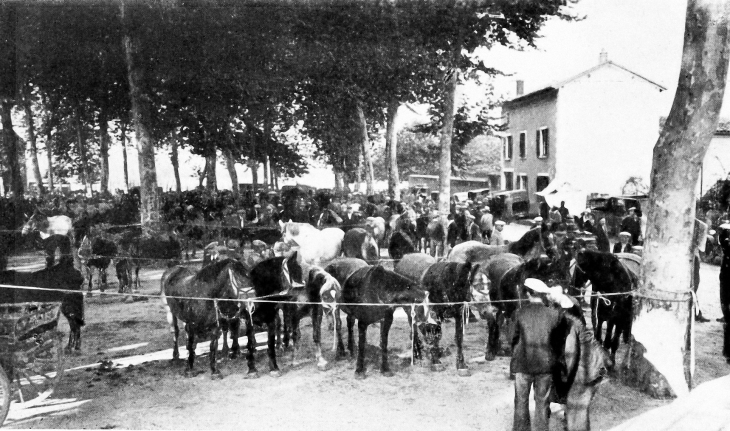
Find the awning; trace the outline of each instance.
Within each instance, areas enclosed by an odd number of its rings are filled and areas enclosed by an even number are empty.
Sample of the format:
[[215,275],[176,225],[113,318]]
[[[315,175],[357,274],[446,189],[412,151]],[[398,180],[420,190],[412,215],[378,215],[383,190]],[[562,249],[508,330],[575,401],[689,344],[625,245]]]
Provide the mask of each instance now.
[[566,207],[569,211],[571,215],[578,215],[586,208],[587,193],[577,186],[569,182],[558,179],[554,179],[546,188],[539,192],[534,193],[539,196],[542,196],[550,207],[560,207],[561,201],[564,201]]

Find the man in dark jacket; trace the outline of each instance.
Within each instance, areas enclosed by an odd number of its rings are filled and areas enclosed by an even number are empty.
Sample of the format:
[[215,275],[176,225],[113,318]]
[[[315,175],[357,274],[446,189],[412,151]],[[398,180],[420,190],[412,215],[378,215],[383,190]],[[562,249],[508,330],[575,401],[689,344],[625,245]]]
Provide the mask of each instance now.
[[613,253],[632,253],[632,248],[631,241],[632,237],[631,233],[623,231],[619,233],[619,241],[613,247]]
[[726,223],[719,226],[720,231],[719,238],[719,243],[723,251],[723,258],[720,271],[720,303],[724,321],[724,333],[723,354],[727,362],[730,363],[730,224]]
[[535,388],[535,430],[545,431],[549,430],[548,419],[550,390],[552,386],[552,376],[560,354],[565,333],[564,320],[556,309],[545,306],[540,296],[549,294],[549,288],[540,280],[529,278],[524,281],[526,295],[530,302],[516,312],[514,335],[512,341],[512,357],[511,370],[515,375],[515,406],[513,431],[531,431],[531,423],[529,409],[529,398],[531,387]]
[[622,221],[621,226],[621,231],[625,231],[631,234],[632,240],[630,244],[634,246],[641,245],[641,222],[639,217],[637,213],[637,209],[633,207],[629,209],[629,215],[625,217]]

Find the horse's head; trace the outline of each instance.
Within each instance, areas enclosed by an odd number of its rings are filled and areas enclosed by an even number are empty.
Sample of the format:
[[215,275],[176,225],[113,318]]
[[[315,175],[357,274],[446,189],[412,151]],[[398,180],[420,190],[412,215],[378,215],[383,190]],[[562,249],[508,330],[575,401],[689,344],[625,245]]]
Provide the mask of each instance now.
[[414,309],[416,321],[436,324],[431,312],[430,302],[428,298],[428,292],[422,289],[417,282],[384,268],[380,265],[375,265],[372,270],[372,281],[379,290],[382,301],[389,304],[415,305]]
[[28,219],[23,226],[21,231],[22,235],[26,235],[31,232],[37,230],[39,215],[37,208],[33,213]]
[[304,286],[303,281],[303,270],[301,265],[298,260],[299,255],[297,251],[295,251],[284,257],[282,261],[282,268],[281,273],[282,281],[282,285],[288,288],[300,288]]
[[226,265],[227,273],[227,277],[224,291],[221,297],[228,299],[248,299],[256,296],[250,277],[247,270],[240,262],[230,259],[228,260]]
[[307,290],[318,290],[323,306],[328,307],[335,303],[339,302],[341,295],[341,287],[337,279],[328,273],[323,269],[319,267],[314,267],[310,269],[307,284]]

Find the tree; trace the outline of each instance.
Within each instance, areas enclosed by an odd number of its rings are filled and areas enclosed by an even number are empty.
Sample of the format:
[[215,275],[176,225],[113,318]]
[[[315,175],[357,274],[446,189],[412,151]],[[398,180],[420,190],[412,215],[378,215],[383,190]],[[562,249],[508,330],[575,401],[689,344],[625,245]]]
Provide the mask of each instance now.
[[690,315],[690,287],[693,252],[691,244],[695,214],[695,191],[701,165],[713,134],[716,130],[726,84],[729,57],[728,46],[730,31],[730,2],[713,0],[688,0],[683,55],[677,90],[669,116],[654,148],[647,228],[641,277],[642,286],[636,297],[636,314],[630,351],[621,368],[623,380],[639,386],[657,396],[678,395],[686,393],[691,382],[691,371],[685,368],[684,349]]

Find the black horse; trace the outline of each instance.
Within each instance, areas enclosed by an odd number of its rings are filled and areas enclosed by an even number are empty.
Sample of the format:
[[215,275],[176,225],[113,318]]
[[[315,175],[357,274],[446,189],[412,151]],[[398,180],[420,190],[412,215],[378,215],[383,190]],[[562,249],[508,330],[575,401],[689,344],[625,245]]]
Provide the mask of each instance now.
[[344,256],[349,257],[358,258],[374,264],[379,260],[379,249],[375,240],[364,228],[352,228],[345,233],[342,244]]
[[[241,263],[231,259],[214,262],[197,272],[188,267],[178,266],[167,269],[161,279],[162,300],[168,309],[168,318],[174,337],[173,360],[179,359],[178,344],[179,331],[178,319],[185,322],[188,356],[185,377],[194,376],[193,369],[195,355],[196,337],[207,337],[210,341],[210,358],[211,378],[218,379],[223,376],[216,367],[216,354],[218,346],[218,339],[221,334],[220,318],[226,319],[232,322],[238,321],[240,313],[239,303],[235,300],[239,299],[240,287],[244,285],[245,269]],[[196,299],[182,299],[178,297],[190,297],[207,298],[206,300]],[[234,350],[237,350],[237,337],[233,337]]]
[[[471,263],[437,262],[432,257],[422,253],[413,253],[403,257],[395,266],[395,272],[419,283],[421,287],[429,293],[429,302],[440,323],[447,318],[455,318],[455,341],[457,348],[456,368],[460,375],[468,375],[468,368],[465,362],[463,352],[463,331],[464,303],[472,299],[471,290],[471,284],[480,267]],[[433,336],[431,342],[431,368],[438,371],[445,369],[440,360],[439,337]],[[416,359],[421,359],[421,346],[417,331],[413,332],[415,350],[414,354]],[[439,334],[441,329],[435,329],[435,334]],[[443,303],[456,303],[458,304],[440,305]],[[428,335],[433,331],[425,331]]]
[[[424,322],[428,306],[426,291],[418,287],[417,283],[405,277],[388,270],[379,265],[373,266],[369,265],[355,271],[345,280],[337,279],[342,287],[342,310],[347,314],[348,336],[348,347],[351,357],[354,353],[354,339],[353,330],[356,319],[358,323],[359,336],[358,351],[355,375],[357,379],[365,378],[365,365],[364,361],[367,338],[367,329],[369,325],[380,321],[381,337],[380,343],[382,359],[381,374],[387,377],[393,376],[388,361],[388,334],[393,321],[394,312],[396,308],[415,303],[422,303],[417,309],[417,317]],[[342,273],[329,265],[324,269],[337,278]],[[337,320],[337,333],[338,339],[341,335],[339,318]],[[356,304],[382,304],[382,306],[360,305]]]
[[84,317],[84,305],[83,296],[80,291],[84,282],[82,274],[74,268],[73,256],[64,255],[59,259],[59,263],[43,270],[32,272],[21,272],[12,270],[0,271],[0,284],[35,287],[55,290],[28,290],[0,287],[0,303],[39,302],[61,302],[61,312],[68,321],[70,329],[69,340],[66,350],[80,350],[81,345],[80,328],[85,324]]
[[[104,292],[107,286],[107,270],[112,260],[117,254],[117,246],[115,242],[99,237],[91,239],[86,235],[80,244],[78,252],[82,268],[85,268],[88,280],[88,292],[92,292],[94,267],[99,270],[101,282],[99,291]],[[119,279],[120,285],[119,292],[122,293],[123,280]]]
[[417,245],[414,231],[407,229],[396,229],[391,233],[388,248],[389,256],[393,259],[400,259],[407,254],[417,252]]
[[[606,335],[603,345],[606,350],[610,350],[612,360],[615,364],[615,354],[619,345],[619,339],[622,335],[626,344],[629,340],[633,318],[633,296],[629,293],[638,283],[637,277],[627,268],[620,261],[616,256],[611,253],[602,252],[586,249],[581,249],[576,254],[576,276],[591,281],[593,294],[591,298],[591,319],[596,339],[602,343],[602,326],[606,321]],[[624,294],[601,297],[601,294],[615,294],[622,293]]]
[[281,374],[276,361],[276,341],[277,329],[276,320],[279,313],[280,304],[291,300],[293,294],[291,289],[302,286],[303,270],[298,261],[298,253],[295,252],[287,256],[282,256],[265,259],[255,265],[249,273],[255,296],[267,301],[250,305],[253,311],[245,310],[242,314],[246,322],[248,376],[253,377],[258,376],[254,358],[255,347],[254,330],[254,325],[267,325],[268,352],[270,375],[278,378]]
[[180,242],[172,236],[143,236],[141,228],[137,227],[122,233],[118,246],[121,255],[123,259],[128,259],[128,264],[133,268],[128,271],[132,276],[131,284],[136,290],[140,289],[139,271],[142,265],[154,265],[164,261],[168,268],[178,264],[181,257],[182,251]]

